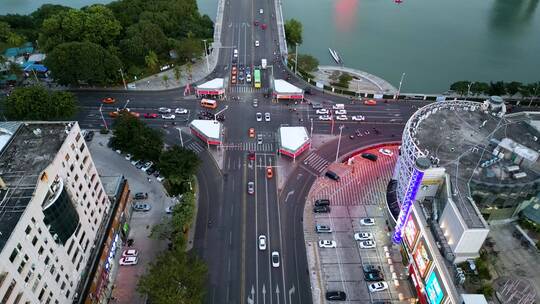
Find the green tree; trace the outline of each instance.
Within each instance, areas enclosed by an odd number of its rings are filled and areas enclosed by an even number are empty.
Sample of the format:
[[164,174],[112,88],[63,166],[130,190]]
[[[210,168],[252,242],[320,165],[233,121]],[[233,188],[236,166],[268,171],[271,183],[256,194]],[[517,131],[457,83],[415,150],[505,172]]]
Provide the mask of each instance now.
[[50,69],[52,76],[59,84],[66,85],[77,85],[83,83],[91,85],[101,85],[117,83],[120,77],[118,70],[122,67],[119,59],[99,45],[89,42],[70,42],[56,46],[52,52],[50,52],[45,60],[45,65]]
[[5,99],[5,111],[6,115],[9,119],[20,120],[64,120],[71,119],[76,112],[76,100],[74,95],[68,92],[56,92],[52,93],[41,86],[31,86],[27,87],[21,87],[14,89],[10,96]]
[[314,57],[310,55],[306,54],[299,54],[298,57],[298,67],[302,70],[309,73],[316,71],[319,65],[319,61]]
[[183,234],[188,231],[189,226],[191,225],[194,219],[195,209],[195,197],[193,193],[189,191],[183,194],[181,202],[173,206],[172,211],[172,216],[166,219],[153,227],[151,236],[156,239],[173,241],[183,239]]
[[155,72],[157,71],[159,66],[159,62],[158,57],[156,53],[152,51],[150,51],[145,57],[145,61],[146,65],[151,72]]
[[43,4],[43,5],[29,15],[32,17],[34,25],[37,27],[41,27],[44,20],[45,20],[59,13],[65,12],[71,10],[72,8],[66,6],[54,4]]
[[462,96],[467,94],[469,89],[470,81],[459,81],[454,83],[450,86],[450,90],[452,90],[456,92],[460,95]]
[[194,152],[175,145],[166,151],[163,152],[160,157],[158,167],[161,173],[167,180],[168,191],[170,195],[177,195],[186,192],[189,182],[198,169],[200,164],[200,160]]
[[509,83],[505,83],[505,88],[507,93],[511,96],[512,96],[518,93],[523,84],[520,82],[513,81]]
[[61,10],[42,22],[42,29],[39,40],[40,47],[48,52],[54,49],[56,46],[66,42],[91,42],[102,46],[107,47],[113,44],[120,33],[122,28],[120,23],[114,16],[111,10],[103,5],[96,4],[80,10],[73,9],[66,11]]
[[168,304],[172,303],[187,304],[196,304],[203,303],[205,294],[205,288],[207,277],[207,267],[202,260],[196,256],[184,252],[182,248],[175,247],[172,251],[167,251],[159,255],[154,261],[149,264],[147,272],[141,276],[137,286],[137,292],[148,295],[148,299],[154,304]]
[[488,94],[493,96],[494,95],[501,96],[506,95],[506,91],[505,84],[503,81],[499,81],[497,82],[490,82],[488,93]]
[[159,26],[149,21],[145,20],[130,26],[126,31],[125,38],[120,41],[120,48],[125,59],[131,63],[141,65],[146,64],[145,58],[150,52],[154,52],[158,56],[164,56],[167,52],[167,37]]
[[474,82],[471,86],[470,91],[471,89],[471,93],[475,95],[484,94],[488,94],[490,87],[487,83],[481,82]]
[[181,81],[180,80],[182,74],[181,73],[181,69],[180,67],[176,65],[173,70],[174,76],[177,81]]
[[162,77],[163,81],[165,84],[165,86],[168,86],[169,76],[167,74],[163,74]]
[[337,85],[340,87],[344,88],[348,88],[350,82],[353,78],[350,74],[346,73],[341,73],[341,75],[339,76]]
[[163,134],[158,130],[153,129],[149,127],[143,122],[134,116],[127,114],[121,114],[116,120],[113,126],[113,136],[111,139],[111,143],[113,147],[132,154],[134,158],[141,160],[149,160],[155,162],[159,159],[163,145]]
[[302,37],[303,27],[301,23],[297,20],[293,18],[288,20],[285,23],[285,31],[286,41],[289,46],[292,47],[296,45],[296,43],[301,44],[303,41]]
[[191,37],[183,39],[176,44],[175,48],[178,58],[179,63],[190,61],[194,58],[200,58],[203,53],[204,55],[204,47],[200,40]]

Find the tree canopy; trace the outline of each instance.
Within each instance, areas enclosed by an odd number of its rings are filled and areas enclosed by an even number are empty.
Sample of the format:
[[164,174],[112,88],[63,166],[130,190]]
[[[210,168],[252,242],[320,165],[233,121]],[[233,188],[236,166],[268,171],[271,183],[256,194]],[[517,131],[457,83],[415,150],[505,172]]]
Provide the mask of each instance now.
[[298,57],[298,68],[305,72],[310,73],[316,71],[319,65],[319,61],[313,56],[306,54],[299,54]]
[[66,85],[76,85],[80,84],[101,85],[118,81],[120,77],[118,70],[122,67],[119,59],[101,46],[91,42],[67,42],[57,46],[49,53],[44,62],[51,72],[52,76],[59,84]]
[[68,92],[59,91],[55,92],[51,92],[41,86],[31,86],[27,87],[21,87],[14,89],[12,93],[5,100],[5,114],[9,119],[20,120],[64,120],[71,119],[76,112],[76,100],[74,95]]
[[189,182],[198,169],[201,161],[193,151],[179,147],[176,145],[162,153],[159,159],[159,165],[158,165],[160,172],[167,180],[168,190],[171,195],[175,195],[186,192]]
[[160,156],[163,145],[163,135],[160,131],[149,127],[139,119],[129,114],[121,114],[116,120],[113,127],[113,136],[111,139],[111,143],[113,147],[132,154],[135,159],[157,162]]
[[303,41],[302,37],[303,27],[301,23],[297,20],[293,18],[288,20],[285,23],[285,31],[286,41],[289,46],[292,47],[296,45],[296,43],[301,44]]

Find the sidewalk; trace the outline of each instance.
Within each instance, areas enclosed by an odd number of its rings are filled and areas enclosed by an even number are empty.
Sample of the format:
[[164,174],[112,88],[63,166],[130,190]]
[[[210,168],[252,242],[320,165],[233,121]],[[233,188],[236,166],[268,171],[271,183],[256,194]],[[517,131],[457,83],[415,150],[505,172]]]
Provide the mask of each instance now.
[[356,77],[349,84],[348,89],[352,91],[390,94],[394,94],[398,91],[394,86],[385,80],[379,77],[360,70],[338,66],[319,66],[317,71],[312,74],[316,77],[312,80],[323,84],[329,86],[331,81],[330,76],[335,72],[345,72],[351,74],[351,76]]

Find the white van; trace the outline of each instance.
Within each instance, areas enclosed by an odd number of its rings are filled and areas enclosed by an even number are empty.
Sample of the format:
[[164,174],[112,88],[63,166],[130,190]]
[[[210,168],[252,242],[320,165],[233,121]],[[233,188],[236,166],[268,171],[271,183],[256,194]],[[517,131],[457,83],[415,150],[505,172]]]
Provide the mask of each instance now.
[[331,107],[335,110],[343,110],[344,108],[344,104],[336,104]]

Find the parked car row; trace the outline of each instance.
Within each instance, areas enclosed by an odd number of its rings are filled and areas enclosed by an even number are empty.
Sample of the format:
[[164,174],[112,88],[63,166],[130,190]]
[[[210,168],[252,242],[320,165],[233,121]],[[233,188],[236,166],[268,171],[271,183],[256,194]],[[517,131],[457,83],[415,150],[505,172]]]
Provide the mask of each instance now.
[[[148,176],[152,175],[156,177],[157,181],[162,182],[164,179],[164,177],[160,175],[160,173],[154,165],[155,164],[151,161],[146,161],[138,160],[134,159],[132,154],[129,153],[124,156],[126,160],[130,161],[132,165],[134,165],[137,169],[141,169],[142,171],[147,173]],[[122,150],[115,150],[118,154],[122,154]]]

